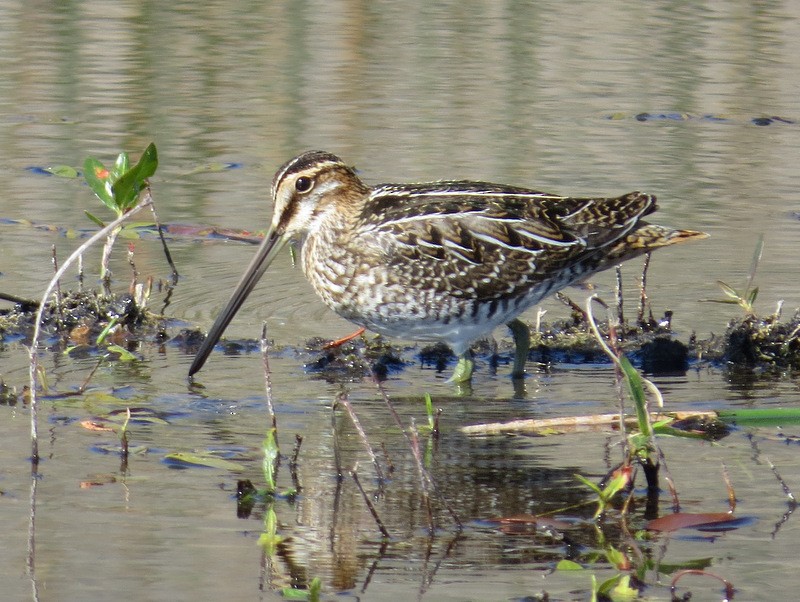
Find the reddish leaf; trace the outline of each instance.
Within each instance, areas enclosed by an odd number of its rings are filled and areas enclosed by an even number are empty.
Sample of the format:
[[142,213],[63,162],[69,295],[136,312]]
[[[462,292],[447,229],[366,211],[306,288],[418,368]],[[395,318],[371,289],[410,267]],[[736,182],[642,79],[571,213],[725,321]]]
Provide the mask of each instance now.
[[538,516],[530,514],[518,514],[489,520],[489,522],[498,523],[503,526],[522,526],[527,525],[543,527],[549,527],[561,530],[575,528],[576,524],[563,521],[546,516]]
[[683,513],[679,512],[660,517],[660,518],[649,521],[645,528],[652,531],[671,532],[684,528],[689,528],[712,527],[729,522],[736,521],[737,517],[730,513]]

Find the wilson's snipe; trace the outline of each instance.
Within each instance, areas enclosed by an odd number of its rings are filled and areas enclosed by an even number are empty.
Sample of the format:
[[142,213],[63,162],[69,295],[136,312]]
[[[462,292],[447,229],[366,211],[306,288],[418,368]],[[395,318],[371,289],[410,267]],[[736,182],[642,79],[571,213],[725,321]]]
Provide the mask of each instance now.
[[644,216],[656,210],[656,198],[638,191],[615,198],[568,198],[505,185],[470,181],[443,181],[419,184],[387,184],[369,187],[337,155],[311,150],[289,161],[275,173],[271,190],[274,209],[271,227],[224,310],[216,320],[190,367],[190,376],[200,370],[223,331],[283,245],[292,238],[302,241],[302,265],[306,276],[323,301],[340,316],[376,332],[417,341],[443,341],[461,357],[452,380],[467,381],[472,374],[470,344],[502,323],[511,327],[517,350],[513,374],[521,377],[529,345],[529,332],[516,317],[548,295],[589,275],[660,247],[708,236],[702,232],[674,230],[641,221]]

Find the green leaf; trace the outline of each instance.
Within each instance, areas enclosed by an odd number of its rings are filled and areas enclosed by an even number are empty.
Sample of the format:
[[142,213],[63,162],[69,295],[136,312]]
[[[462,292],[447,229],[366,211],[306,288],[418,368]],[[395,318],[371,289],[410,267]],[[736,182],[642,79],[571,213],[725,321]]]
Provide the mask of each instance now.
[[277,552],[278,545],[283,541],[283,537],[277,533],[278,529],[277,516],[271,504],[265,512],[264,523],[264,531],[260,536],[258,542],[264,549],[267,555],[272,556]]
[[640,374],[633,366],[626,356],[622,355],[619,359],[621,368],[632,399],[633,400],[640,432],[644,434],[651,434],[651,429],[649,415],[647,411],[646,398]]
[[623,470],[621,469],[616,471],[616,475],[611,479],[607,483],[601,494],[601,498],[607,503],[629,483],[629,475]]
[[748,408],[736,410],[721,410],[717,412],[719,418],[727,423],[734,423],[738,426],[756,426],[760,427],[775,426],[787,426],[800,424],[800,408]]
[[308,589],[301,589],[290,587],[285,587],[281,590],[281,594],[286,600],[297,601],[319,602],[320,598],[322,584],[320,579],[317,577],[312,580],[308,586]]
[[105,223],[101,220],[88,211],[84,210],[85,215],[93,222],[97,225],[102,228],[105,227]]
[[130,227],[130,225],[127,225],[121,229],[119,233],[120,238],[128,240],[137,240],[141,239],[141,234],[136,230]]
[[[631,575],[625,574],[620,576],[617,585],[608,593],[613,602],[629,602],[637,600],[639,597],[639,590],[630,585]],[[601,584],[600,589],[602,590],[605,584]]]
[[223,459],[211,453],[202,453],[174,452],[166,455],[165,458],[173,461],[191,465],[201,466],[237,472],[244,471],[244,466],[239,463]]
[[598,485],[583,476],[579,474],[573,475],[582,483],[594,491],[598,496],[602,495],[602,491]]
[[606,597],[608,597],[611,591],[620,581],[623,576],[621,573],[615,576],[606,580],[596,587],[596,592]]
[[558,562],[556,566],[556,570],[568,571],[585,570],[583,566],[573,561],[567,559],[563,559]]
[[740,299],[738,298],[736,299],[702,299],[701,302],[717,303],[724,304],[732,304],[736,305],[740,304]]
[[92,157],[87,157],[84,163],[84,177],[90,188],[99,199],[110,209],[116,213],[118,213],[111,186],[109,181],[110,173],[100,161]]
[[121,152],[118,156],[111,170],[111,178],[112,183],[116,182],[117,180],[129,170],[129,158],[127,152]]
[[426,408],[428,419],[429,428],[433,429],[435,425],[434,414],[433,408],[432,399],[429,393],[425,393],[425,398]]
[[279,450],[276,435],[276,428],[270,428],[267,432],[266,437],[262,444],[262,448],[264,453],[263,465],[263,470],[268,490],[271,494],[276,489],[275,474],[276,461],[279,455]]
[[653,426],[654,434],[658,436],[665,436],[698,439],[707,439],[709,436],[701,432],[692,432],[674,428],[666,424],[660,423]]
[[762,257],[764,245],[764,236],[762,232],[760,235],[756,245],[752,259],[750,269],[749,268],[746,290],[750,289],[756,276],[756,273]]
[[605,551],[607,560],[616,568],[619,569],[629,563],[626,556],[620,551],[614,548],[610,548]]
[[45,171],[59,177],[70,178],[76,178],[78,175],[78,171],[73,167],[65,165],[55,165],[57,166],[46,167]]
[[751,290],[748,296],[747,301],[748,305],[752,308],[752,306],[754,303],[757,297],[759,291],[759,287],[755,287],[755,288]]
[[730,297],[738,302],[738,301],[742,299],[742,295],[732,287],[724,282],[718,280],[717,282],[720,287],[724,293]]
[[97,337],[96,342],[98,346],[102,345],[105,340],[109,334],[119,321],[119,318],[113,317]]
[[124,362],[134,361],[139,359],[136,355],[123,348],[118,345],[112,344],[107,347],[108,351],[119,355],[118,360]]
[[139,193],[144,186],[148,178],[152,176],[156,171],[158,164],[157,150],[155,146],[152,142],[144,152],[135,166],[130,169],[114,182],[112,190],[117,200],[117,205],[122,212],[126,211],[132,208],[135,204],[138,197]]

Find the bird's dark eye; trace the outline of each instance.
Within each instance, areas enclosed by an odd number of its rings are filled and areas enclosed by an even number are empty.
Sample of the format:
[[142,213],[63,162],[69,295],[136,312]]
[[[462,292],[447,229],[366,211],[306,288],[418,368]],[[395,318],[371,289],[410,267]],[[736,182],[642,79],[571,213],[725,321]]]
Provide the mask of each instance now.
[[295,185],[296,191],[301,193],[305,193],[311,190],[313,186],[314,182],[310,177],[302,176],[296,180]]

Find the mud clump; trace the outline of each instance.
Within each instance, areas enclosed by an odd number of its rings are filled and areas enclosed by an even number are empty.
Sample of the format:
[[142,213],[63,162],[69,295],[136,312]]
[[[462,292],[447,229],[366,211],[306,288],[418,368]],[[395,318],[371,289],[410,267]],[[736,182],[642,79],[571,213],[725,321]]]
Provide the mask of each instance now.
[[[41,327],[45,344],[54,344],[53,339],[75,345],[89,345],[105,330],[111,325],[115,326],[112,336],[119,342],[132,336],[139,338],[153,334],[164,337],[163,319],[149,312],[138,304],[131,294],[102,296],[96,292],[72,291],[62,294],[55,300],[48,302],[43,311]],[[24,302],[0,311],[0,340],[20,340],[29,344],[33,335],[38,307],[37,302]]]
[[380,379],[384,379],[390,374],[401,370],[408,364],[402,357],[402,350],[386,341],[380,336],[367,336],[363,335],[339,344],[332,344],[327,339],[315,338],[307,341],[303,350],[312,356],[304,362],[307,371],[319,377],[332,382],[339,381],[343,378],[356,381],[368,374],[373,374]]
[[723,336],[713,338],[705,344],[703,349],[705,357],[710,360],[723,362],[732,367],[751,368],[800,369],[800,311],[788,321],[782,322],[775,316],[760,318],[753,315],[735,319],[730,322]]

